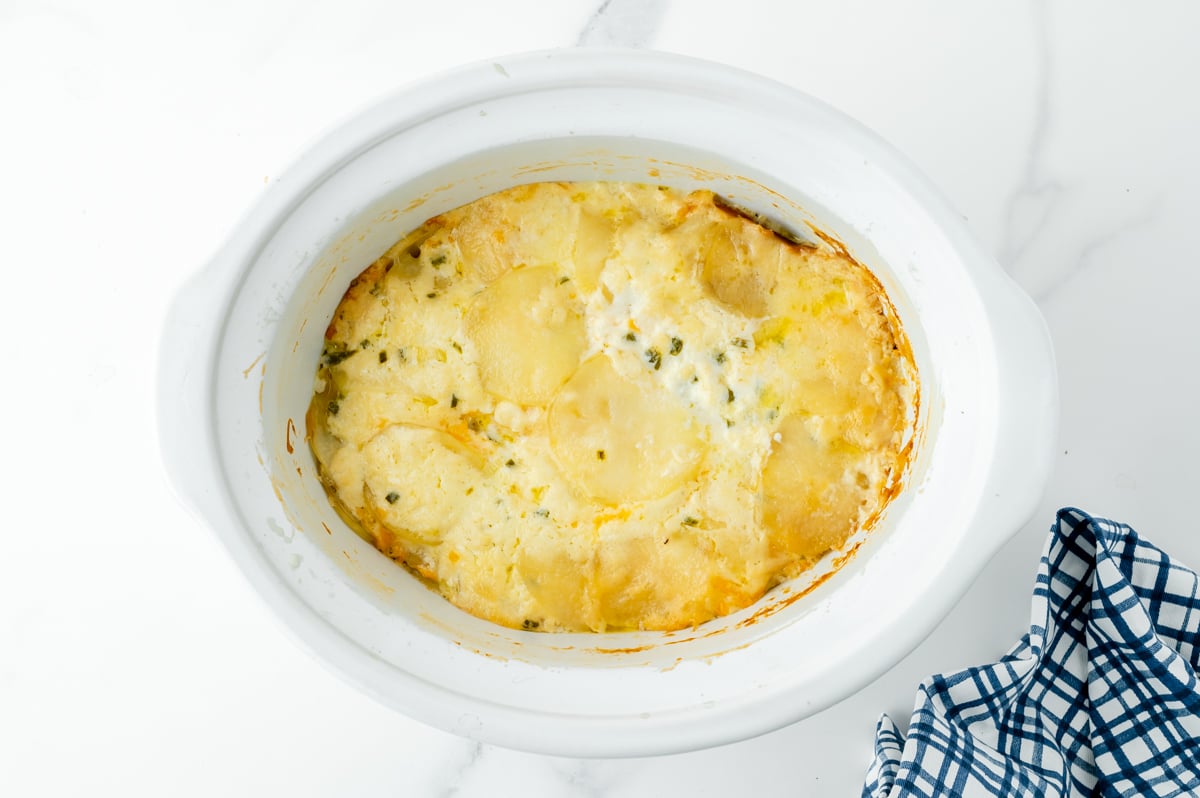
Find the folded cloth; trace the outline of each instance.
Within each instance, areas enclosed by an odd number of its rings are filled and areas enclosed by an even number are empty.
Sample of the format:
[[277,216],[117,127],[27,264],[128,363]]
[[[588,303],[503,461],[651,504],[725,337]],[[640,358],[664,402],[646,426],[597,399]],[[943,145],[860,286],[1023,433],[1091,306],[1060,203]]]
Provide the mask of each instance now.
[[931,677],[921,684],[906,739],[885,714],[877,726],[874,758],[862,794],[866,798],[909,796],[1154,796],[1200,795],[1200,697],[1196,674],[1200,659],[1200,586],[1196,573],[1176,562],[1125,525],[1093,517],[1073,508],[1060,511],[1041,561],[1034,588],[1031,628],[1014,649],[998,663]]

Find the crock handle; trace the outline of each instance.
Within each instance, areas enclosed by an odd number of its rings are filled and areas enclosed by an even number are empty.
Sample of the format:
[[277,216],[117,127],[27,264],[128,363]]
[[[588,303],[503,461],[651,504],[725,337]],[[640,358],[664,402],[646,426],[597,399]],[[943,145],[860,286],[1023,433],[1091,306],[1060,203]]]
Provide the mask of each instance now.
[[1044,495],[1053,467],[1054,442],[1057,436],[1059,404],[1057,371],[1052,340],[1046,321],[1035,302],[1005,273],[999,276],[1008,285],[997,285],[988,307],[994,318],[993,328],[1002,339],[997,342],[998,371],[997,446],[989,478],[991,488],[985,492],[984,499],[998,518],[1007,518],[1011,531],[1027,523],[1036,511]]
[[211,410],[213,357],[216,346],[215,337],[221,305],[219,291],[214,286],[222,283],[207,269],[192,276],[179,290],[169,305],[160,338],[156,405],[160,450],[165,468],[177,496],[197,515],[204,516],[219,488],[214,475],[219,473]]

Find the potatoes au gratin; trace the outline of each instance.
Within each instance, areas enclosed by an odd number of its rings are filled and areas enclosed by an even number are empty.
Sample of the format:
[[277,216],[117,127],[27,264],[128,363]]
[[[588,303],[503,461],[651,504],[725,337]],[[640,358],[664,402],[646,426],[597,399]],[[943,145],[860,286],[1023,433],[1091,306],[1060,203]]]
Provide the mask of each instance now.
[[332,504],[353,529],[468,613],[511,627],[542,631],[669,630],[692,626],[745,607],[875,522],[898,485],[913,446],[918,384],[907,341],[880,283],[833,241],[810,244],[775,232],[705,192],[623,183],[541,183],[507,189],[431,219],[398,242],[351,283],[328,326],[307,421],[308,436]]

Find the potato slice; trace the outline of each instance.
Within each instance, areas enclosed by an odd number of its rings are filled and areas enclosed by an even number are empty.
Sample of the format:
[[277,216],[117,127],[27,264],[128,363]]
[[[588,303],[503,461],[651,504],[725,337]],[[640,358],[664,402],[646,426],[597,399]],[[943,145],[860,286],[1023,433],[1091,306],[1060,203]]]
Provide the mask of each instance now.
[[449,435],[434,429],[399,424],[387,427],[362,447],[364,510],[400,539],[427,544],[439,542],[446,528],[453,525],[469,493],[481,480],[481,472],[471,454]]
[[620,375],[603,354],[587,360],[561,390],[548,413],[550,443],[557,462],[576,490],[607,504],[645,500],[665,495],[692,478],[705,454],[699,426],[668,392],[650,379],[634,382]]
[[468,331],[480,358],[478,368],[485,389],[496,396],[525,405],[546,404],[575,370],[586,345],[586,333],[580,305],[569,282],[563,283],[557,270],[549,266],[518,268],[497,279],[475,298],[467,317]]
[[488,283],[521,265],[538,266],[560,264],[570,257],[571,236],[564,234],[573,224],[573,206],[568,189],[560,184],[535,184],[515,187],[484,198],[434,219],[450,228],[450,241],[457,246],[461,259],[460,264],[464,274],[478,277]]
[[[594,596],[595,560],[594,541],[585,539],[578,541],[577,545],[564,545],[560,539],[534,537],[519,548],[516,558],[516,570],[526,589],[544,614],[554,618],[555,626],[550,629],[596,629],[599,625]],[[544,617],[525,619],[532,623],[526,628],[540,628]]]
[[603,621],[607,628],[671,628],[723,615],[752,603],[766,588],[766,576],[762,569],[751,566],[766,554],[765,537],[717,525],[705,530],[697,526],[669,524],[648,529],[636,524],[610,529],[598,553],[594,591],[596,605],[603,610]]
[[766,314],[766,299],[757,275],[750,269],[744,243],[728,229],[717,229],[709,238],[701,269],[701,280],[704,286],[717,300],[744,315],[758,316]]
[[860,507],[866,499],[866,490],[858,484],[853,468],[862,452],[841,439],[826,441],[812,435],[802,416],[787,416],[778,429],[779,440],[774,445],[762,472],[763,522],[769,533],[772,554],[810,561],[817,559],[827,551],[844,543],[857,524]]
[[756,345],[764,348],[772,363],[778,391],[789,397],[786,407],[803,413],[822,416],[843,416],[876,401],[863,381],[869,362],[868,352],[858,343],[865,337],[852,314],[816,316],[798,308],[787,318],[795,320],[788,324],[777,324],[774,318],[765,323],[755,337]]
[[487,219],[477,220],[473,217],[468,217],[456,226],[451,233],[450,241],[458,247],[461,267],[466,274],[478,277],[486,282],[494,280],[509,271],[514,265],[510,248],[506,246],[498,234],[499,230],[490,226]]
[[581,292],[588,294],[597,287],[600,275],[612,250],[615,227],[612,221],[604,216],[584,209],[580,209],[573,250],[574,278]]
[[707,295],[727,309],[745,317],[758,318],[772,313],[772,298],[780,278],[780,251],[775,236],[741,216],[712,205],[712,195],[707,192],[695,192],[678,223],[669,233],[692,268],[695,278]]

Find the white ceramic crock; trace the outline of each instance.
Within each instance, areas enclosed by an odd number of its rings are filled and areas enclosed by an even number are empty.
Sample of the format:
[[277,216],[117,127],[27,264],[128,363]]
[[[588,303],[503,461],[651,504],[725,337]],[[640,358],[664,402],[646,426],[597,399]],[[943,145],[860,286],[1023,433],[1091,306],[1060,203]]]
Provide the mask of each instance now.
[[[511,57],[454,72],[391,96],[328,134],[267,191],[212,262],[183,288],[170,312],[162,346],[159,420],[165,459],[179,493],[218,533],[242,570],[303,646],[360,689],[417,719],[483,741],[561,755],[624,756],[683,751],[745,738],[803,718],[858,690],[911,650],[952,606],[991,556],[1031,514],[1049,472],[1056,413],[1055,373],[1048,333],[1034,305],[969,236],[959,217],[902,156],[855,122],[790,88],[724,66],[655,53],[564,51]],[[630,180],[710,189],[792,225],[810,222],[840,239],[885,285],[911,339],[922,385],[921,442],[905,489],[847,564],[823,582],[829,562],[807,579],[783,586],[744,612],[683,632],[553,635],[503,629],[460,612],[355,536],[335,515],[315,477],[303,423],[326,322],[350,280],[395,240],[430,216],[517,182],[580,179]]]

